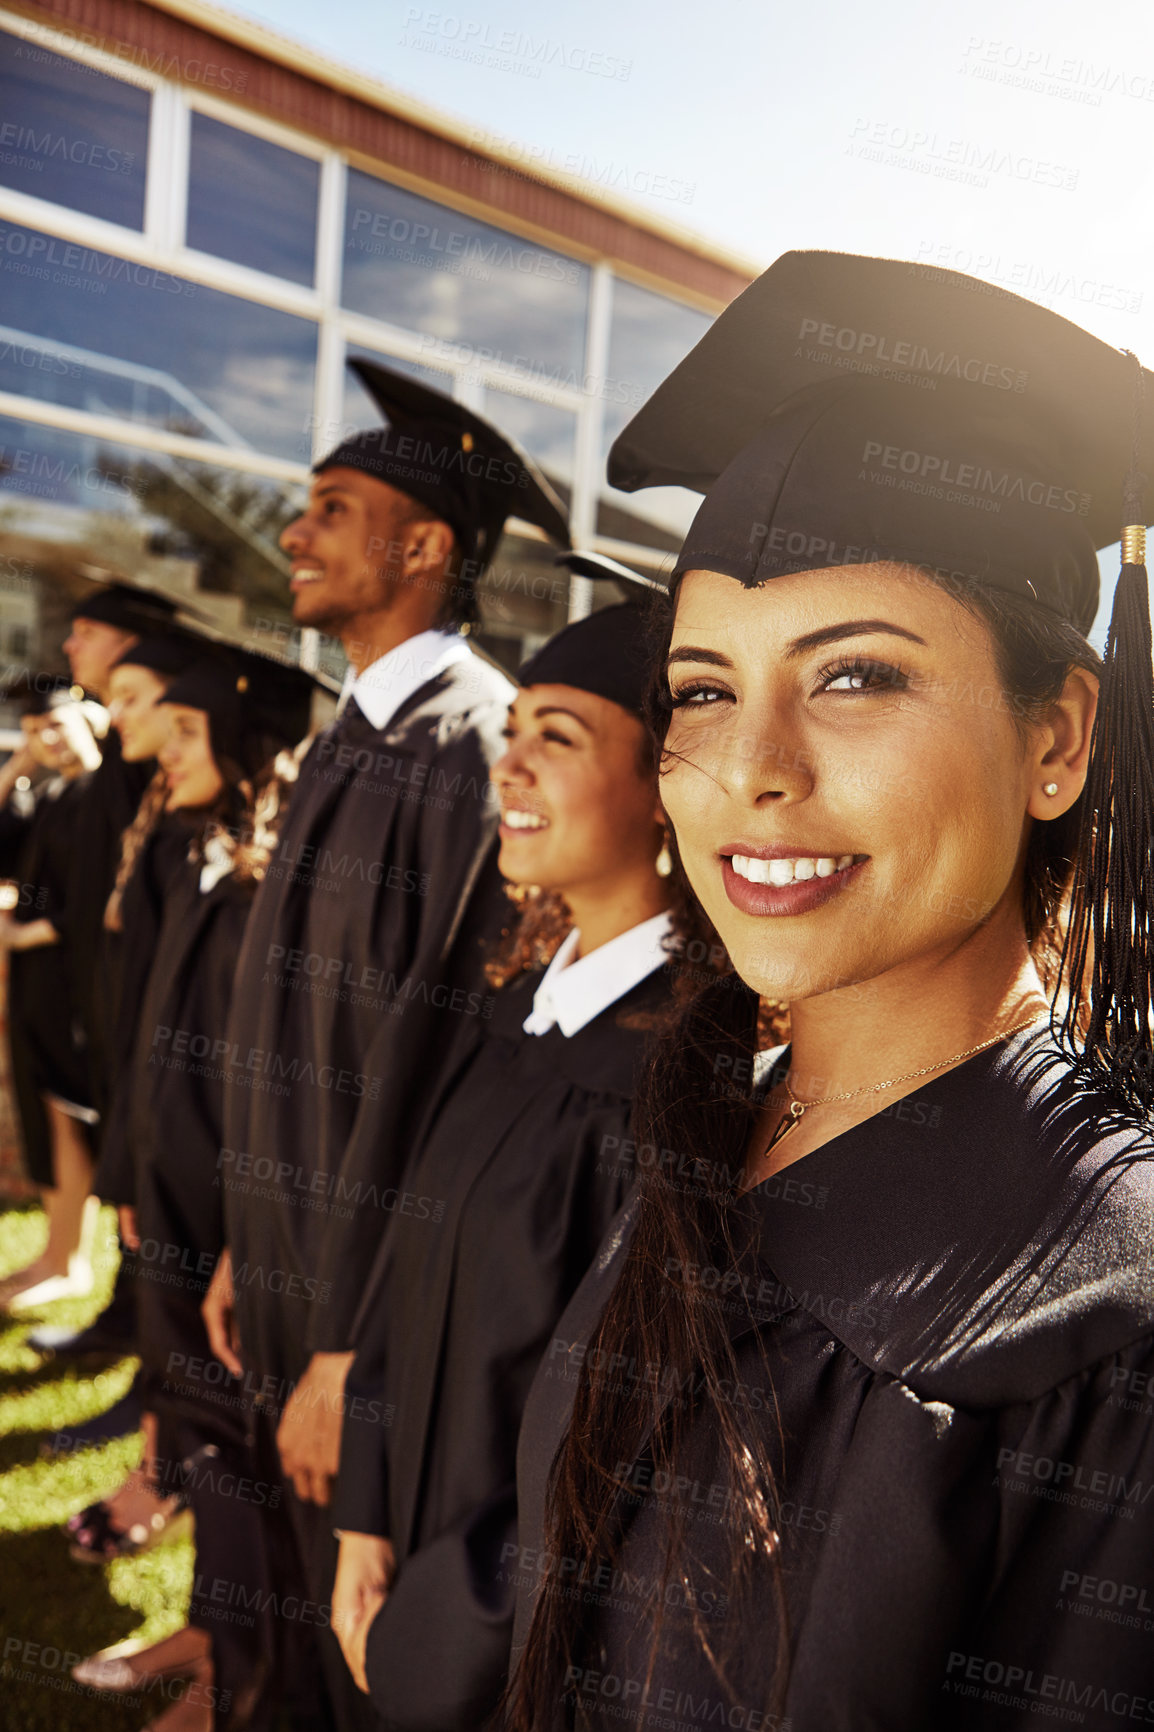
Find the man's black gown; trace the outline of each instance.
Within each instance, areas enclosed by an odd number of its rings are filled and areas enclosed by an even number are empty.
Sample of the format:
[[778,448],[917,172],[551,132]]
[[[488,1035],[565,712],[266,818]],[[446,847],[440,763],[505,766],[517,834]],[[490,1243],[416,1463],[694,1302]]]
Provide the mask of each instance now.
[[510,693],[507,680],[472,655],[422,685],[380,731],[358,713],[346,714],[318,737],[304,760],[275,855],[256,899],[240,958],[230,1031],[230,1073],[222,1164],[226,1225],[236,1285],[236,1312],[246,1369],[276,1381],[278,1406],[314,1352],[348,1349],[353,1318],[380,1239],[398,1206],[397,1186],[409,1148],[400,1128],[427,1086],[431,1069],[461,1019],[485,1013],[486,994],[446,987],[449,950],[462,921],[462,904],[481,869],[497,818],[487,768],[498,754]]
[[558,1028],[536,1037],[521,1030],[542,972],[523,975],[500,993],[484,1036],[447,1079],[405,1179],[406,1204],[390,1228],[346,1392],[341,1478],[333,1517],[338,1526],[390,1536],[400,1568],[388,1600],[369,1633],[367,1666],[374,1704],[390,1728],[429,1732],[472,1732],[494,1707],[507,1669],[514,1592],[502,1579],[503,1550],[516,1535],[515,1451],[521,1413],[541,1352],[633,1179],[627,1121],[648,1033],[671,1002],[667,970],[660,968],[567,1039]]
[[[781,1719],[770,1710],[775,1618],[766,1566],[757,1571],[748,1601],[724,1603],[725,1483],[709,1427],[695,1422],[691,1390],[677,1489],[648,1483],[642,1463],[621,1492],[624,1541],[610,1571],[588,1570],[581,1673],[569,1682],[592,1727],[619,1726],[624,1703],[634,1718],[667,1715],[686,1727],[790,1725],[791,1731],[1031,1728],[1051,1717],[1094,1730],[1154,1722],[1154,1171],[1150,1138],[1080,1087],[1041,1037],[1021,1036],[960,1066],[756,1188],[737,1207],[745,1244],[735,1268],[668,1272],[710,1285],[725,1306],[740,1371],[739,1419],[761,1430],[780,1474],[782,1552],[792,1663]],[[550,1574],[541,1550],[546,1477],[567,1423],[582,1354],[618,1274],[632,1227],[628,1205],[557,1330],[528,1402],[518,1461],[521,1540],[516,1648],[523,1643],[534,1595]],[[649,1624],[644,1590],[659,1576],[669,1501],[684,1498],[693,1553],[688,1588],[671,1602],[657,1664],[645,1689]],[[731,1697],[722,1691],[679,1609],[693,1596],[711,1635],[737,1634]],[[568,1723],[560,1708],[541,1719],[542,1731]]]
[[[488,768],[498,754],[512,688],[496,670],[471,654],[424,683],[379,730],[353,705],[315,741],[304,759],[273,860],[255,902],[240,957],[229,1036],[229,1077],[221,1163],[226,1237],[232,1256],[241,1356],[257,1410],[254,1440],[259,1471],[270,1480],[280,1471],[275,1431],[292,1387],[315,1353],[350,1349],[353,1320],[382,1235],[402,1204],[401,1174],[411,1151],[409,1121],[431,1090],[457,1027],[492,1008],[482,980],[467,988],[456,983],[462,953],[473,950],[482,912],[471,892],[483,883],[498,816]],[[372,1722],[372,1709],[354,1685],[326,1621],[281,1622],[274,1675],[282,1695],[309,1725],[331,1712],[341,1731]],[[336,1551],[331,1510],[300,1500],[287,1482],[279,1513],[267,1509],[266,1538],[273,1577],[323,1607],[331,1593]]]

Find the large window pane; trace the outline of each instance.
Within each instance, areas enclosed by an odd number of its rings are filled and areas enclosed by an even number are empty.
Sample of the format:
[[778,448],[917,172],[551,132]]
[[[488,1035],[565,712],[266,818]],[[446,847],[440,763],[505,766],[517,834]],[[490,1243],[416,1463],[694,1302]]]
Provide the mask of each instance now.
[[312,159],[193,111],[186,239],[189,247],[311,287],[314,279],[319,164]]
[[169,273],[14,226],[0,225],[0,279],[4,284],[0,331],[0,385],[5,389],[99,413],[110,414],[225,443],[242,444],[303,462],[308,459],[316,348],[316,324],[176,277]]
[[5,32],[0,32],[0,184],[136,230],[143,230],[150,98],[149,92]]
[[567,572],[553,563],[554,547],[508,529],[502,537],[492,564],[478,585],[482,624],[475,634],[480,645],[513,675],[523,660],[567,622],[569,586]]
[[567,410],[508,392],[486,388],[483,411],[500,430],[512,438],[534,459],[550,480],[567,506],[570,502],[574,475],[577,417]]
[[[81,593],[86,573],[111,568],[173,596],[221,629],[279,653],[299,641],[292,628],[288,562],[277,543],[284,525],[298,512],[305,491],[217,465],[203,464],[88,436],[0,418],[0,572],[20,578],[25,591],[46,583],[50,592]],[[60,625],[67,603],[34,623],[31,654],[35,665],[59,668]],[[5,586],[0,582],[0,647],[4,642]]]
[[[713,321],[710,316],[617,278],[613,290],[608,386],[603,421],[603,456],[606,460],[613,441],[638,408],[703,336]],[[681,488],[655,488],[628,495],[604,485],[597,518],[599,533],[676,552],[700,502],[700,496]]]
[[430,362],[489,358],[561,384],[581,387],[589,272],[584,265],[356,170],[349,170],[342,301],[350,309],[428,335]]

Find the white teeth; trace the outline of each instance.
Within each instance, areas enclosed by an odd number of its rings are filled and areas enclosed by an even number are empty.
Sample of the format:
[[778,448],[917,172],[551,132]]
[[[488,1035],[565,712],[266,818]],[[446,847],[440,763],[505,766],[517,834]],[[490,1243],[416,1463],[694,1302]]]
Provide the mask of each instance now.
[[502,824],[507,828],[525,830],[539,830],[549,827],[548,820],[533,813],[520,809],[508,809],[502,812],[501,819]]
[[293,581],[315,581],[320,579],[324,575],[322,570],[314,568],[300,569],[293,573]]
[[766,860],[734,854],[730,859],[734,872],[751,882],[783,887],[794,882],[805,882],[815,877],[826,878],[852,865],[854,856],[848,853],[838,857],[803,857]]

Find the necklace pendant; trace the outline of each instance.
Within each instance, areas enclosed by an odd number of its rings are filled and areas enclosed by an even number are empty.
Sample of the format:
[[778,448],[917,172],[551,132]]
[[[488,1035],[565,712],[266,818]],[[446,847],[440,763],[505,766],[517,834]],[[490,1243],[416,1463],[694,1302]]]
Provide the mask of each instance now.
[[805,1107],[804,1103],[792,1101],[789,1109],[789,1113],[780,1120],[767,1145],[762,1158],[767,1158],[772,1151],[783,1138],[800,1123]]

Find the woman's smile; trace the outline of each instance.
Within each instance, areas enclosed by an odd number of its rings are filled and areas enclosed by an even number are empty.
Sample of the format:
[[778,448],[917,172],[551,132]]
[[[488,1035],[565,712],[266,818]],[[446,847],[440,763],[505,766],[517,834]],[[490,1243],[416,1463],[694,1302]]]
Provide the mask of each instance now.
[[798,915],[823,906],[860,877],[863,867],[868,863],[869,855],[787,852],[778,847],[755,850],[744,843],[737,848],[724,848],[719,852],[724,887],[730,902],[743,913],[759,916]]

